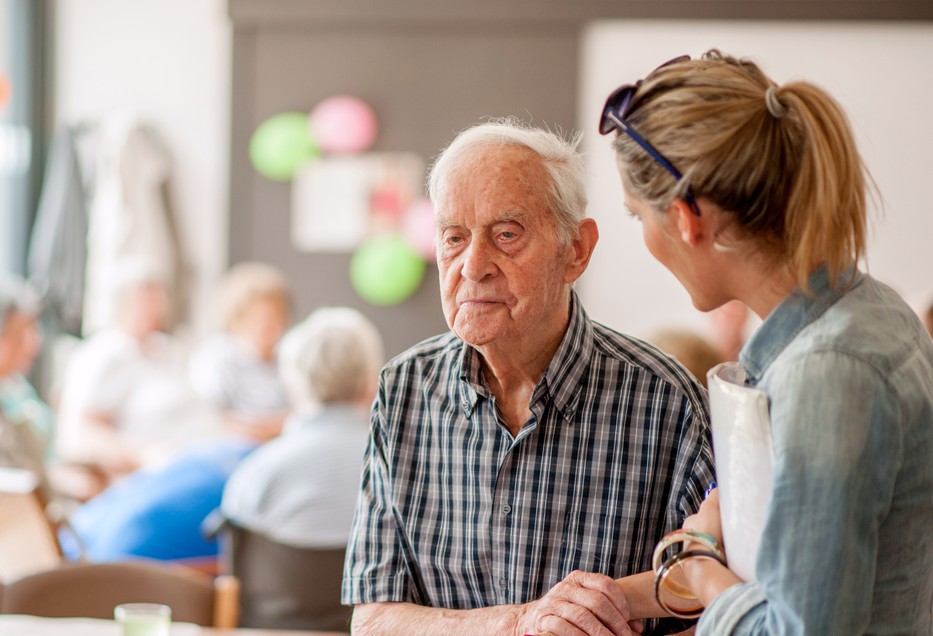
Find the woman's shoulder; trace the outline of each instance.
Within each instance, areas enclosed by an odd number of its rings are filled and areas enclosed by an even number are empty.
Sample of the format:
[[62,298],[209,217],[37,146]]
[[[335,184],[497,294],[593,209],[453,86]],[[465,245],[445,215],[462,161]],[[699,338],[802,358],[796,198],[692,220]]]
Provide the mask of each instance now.
[[788,349],[789,358],[820,353],[832,353],[851,360],[853,364],[863,364],[873,368],[882,375],[890,376],[916,359],[926,357],[928,363],[933,361],[933,344],[919,318],[902,297],[889,286],[865,274],[859,284],[844,294],[817,319],[804,328]]

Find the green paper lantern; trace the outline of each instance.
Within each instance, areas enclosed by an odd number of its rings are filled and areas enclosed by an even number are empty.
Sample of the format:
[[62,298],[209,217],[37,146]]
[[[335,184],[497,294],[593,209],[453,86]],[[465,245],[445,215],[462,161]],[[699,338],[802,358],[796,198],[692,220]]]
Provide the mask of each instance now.
[[405,240],[402,236],[395,234],[388,234],[373,238],[362,245],[352,256],[350,264],[350,278],[354,289],[363,299],[372,304],[383,306],[395,305],[405,300],[415,292],[423,279],[426,267],[425,261]]
[[308,125],[308,117],[305,113],[286,112],[271,116],[258,126],[251,137],[249,147],[249,157],[256,170],[267,178],[277,181],[289,181],[302,164],[320,155],[320,151],[310,135]]

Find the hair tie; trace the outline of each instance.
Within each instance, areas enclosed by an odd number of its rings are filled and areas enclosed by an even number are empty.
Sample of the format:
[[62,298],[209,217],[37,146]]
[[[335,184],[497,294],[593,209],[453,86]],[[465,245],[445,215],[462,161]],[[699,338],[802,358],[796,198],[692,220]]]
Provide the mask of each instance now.
[[766,106],[770,114],[777,119],[783,118],[787,113],[787,106],[779,100],[776,94],[775,87],[771,86],[766,90],[765,97]]

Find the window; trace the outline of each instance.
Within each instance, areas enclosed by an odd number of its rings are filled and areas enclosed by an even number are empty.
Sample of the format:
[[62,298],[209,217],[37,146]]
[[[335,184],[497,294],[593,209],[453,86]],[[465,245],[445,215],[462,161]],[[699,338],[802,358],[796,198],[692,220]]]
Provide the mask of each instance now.
[[0,269],[20,273],[24,271],[30,226],[35,211],[42,166],[41,146],[44,81],[43,54],[43,30],[46,2],[39,0],[0,0]]

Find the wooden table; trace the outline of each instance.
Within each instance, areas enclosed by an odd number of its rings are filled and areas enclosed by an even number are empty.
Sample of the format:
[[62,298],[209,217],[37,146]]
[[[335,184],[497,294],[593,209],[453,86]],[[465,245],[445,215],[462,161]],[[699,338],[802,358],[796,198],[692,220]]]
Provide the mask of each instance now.
[[278,630],[239,628],[235,629],[224,629],[202,628],[197,633],[201,636],[348,636],[348,633],[332,632],[308,631]]
[[[0,636],[65,636],[120,636],[120,629],[117,623],[112,620],[77,618],[45,618],[17,615],[0,615]],[[190,623],[173,623],[170,636],[347,636],[346,633],[331,632],[249,629],[245,628],[227,629],[204,628]]]

